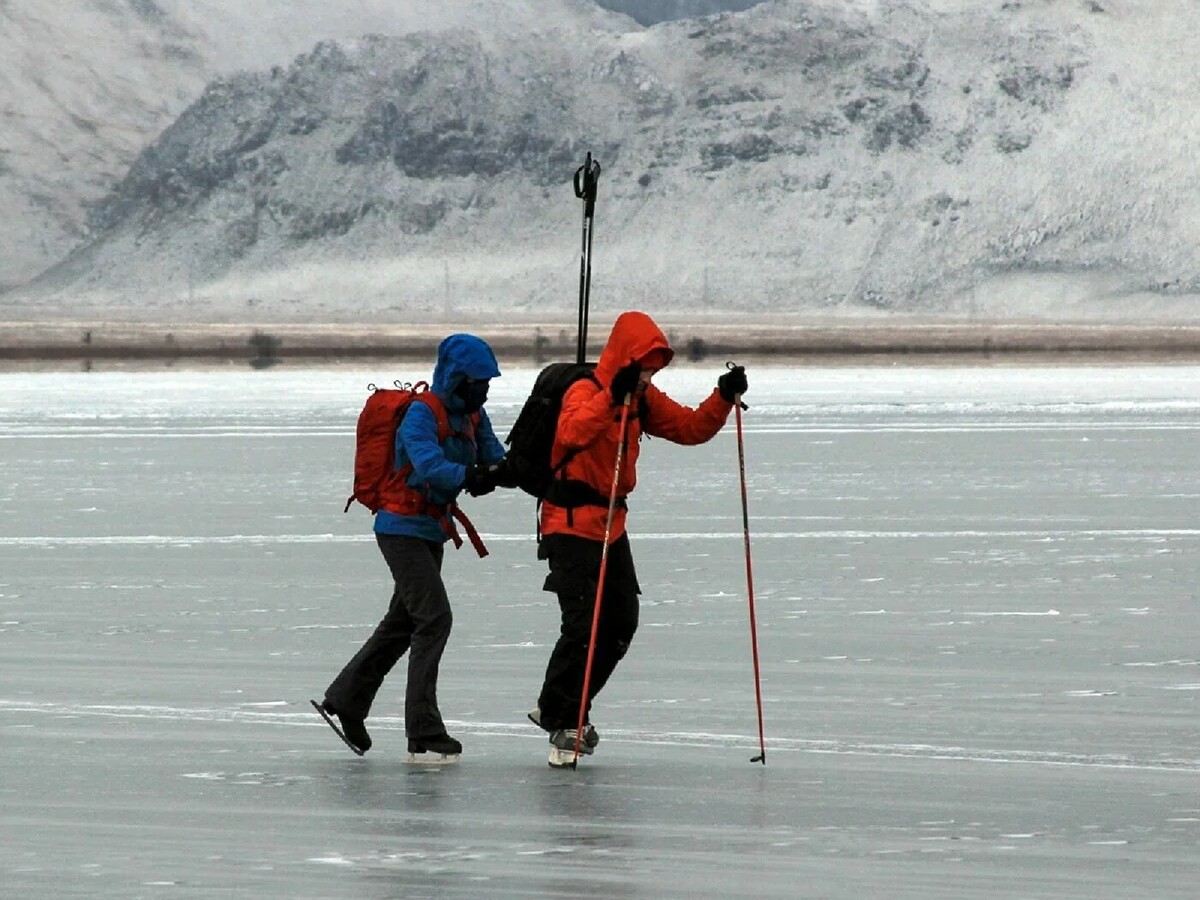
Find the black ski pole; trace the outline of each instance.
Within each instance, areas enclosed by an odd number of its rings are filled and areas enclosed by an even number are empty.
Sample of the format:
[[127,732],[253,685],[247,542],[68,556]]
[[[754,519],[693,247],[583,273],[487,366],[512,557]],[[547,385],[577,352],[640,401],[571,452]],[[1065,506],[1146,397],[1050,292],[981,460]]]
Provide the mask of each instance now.
[[580,296],[579,300],[577,362],[582,363],[586,361],[587,343],[587,331],[590,291],[592,233],[598,182],[601,167],[588,151],[585,162],[576,172],[574,178],[574,188],[576,196],[584,201],[580,275]]

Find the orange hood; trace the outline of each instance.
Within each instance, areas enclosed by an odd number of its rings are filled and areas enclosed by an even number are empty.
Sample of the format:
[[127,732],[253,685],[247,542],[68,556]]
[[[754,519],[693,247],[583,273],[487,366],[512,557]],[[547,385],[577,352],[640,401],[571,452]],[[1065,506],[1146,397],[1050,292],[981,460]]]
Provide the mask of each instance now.
[[621,368],[643,359],[654,350],[663,351],[669,364],[673,353],[663,332],[650,316],[640,311],[628,311],[618,316],[595,369],[594,376],[603,387],[608,388],[613,378]]

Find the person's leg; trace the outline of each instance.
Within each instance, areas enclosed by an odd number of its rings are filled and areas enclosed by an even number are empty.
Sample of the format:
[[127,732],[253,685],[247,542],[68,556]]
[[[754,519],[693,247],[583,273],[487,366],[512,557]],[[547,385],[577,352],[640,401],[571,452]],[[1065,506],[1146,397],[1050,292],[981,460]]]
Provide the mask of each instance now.
[[543,539],[543,552],[549,563],[550,570],[544,589],[555,592],[560,606],[560,633],[549,659],[538,703],[541,727],[550,732],[576,727],[590,635],[601,545],[597,542],[572,536],[554,535]]
[[538,703],[541,726],[548,731],[576,727],[591,625],[593,600],[577,593],[559,592],[558,597],[561,616],[560,634],[550,655]]
[[440,572],[444,553],[444,545],[421,541],[421,551],[411,555],[406,561],[403,599],[413,624],[409,660],[405,707],[406,734],[410,739],[433,738],[446,734],[437,701],[437,684],[440,662],[452,628],[452,611]]
[[387,613],[365,643],[344,667],[325,692],[326,703],[339,714],[360,719],[367,718],[377,692],[394,665],[409,648],[414,624],[405,603],[403,581],[405,577],[402,560],[411,552],[409,543],[424,544],[417,539],[402,536],[377,534],[377,542],[392,575],[394,589]]
[[591,703],[607,683],[614,669],[627,652],[638,626],[639,610],[639,588],[627,534],[614,541],[609,548],[600,618],[589,686],[589,721]]

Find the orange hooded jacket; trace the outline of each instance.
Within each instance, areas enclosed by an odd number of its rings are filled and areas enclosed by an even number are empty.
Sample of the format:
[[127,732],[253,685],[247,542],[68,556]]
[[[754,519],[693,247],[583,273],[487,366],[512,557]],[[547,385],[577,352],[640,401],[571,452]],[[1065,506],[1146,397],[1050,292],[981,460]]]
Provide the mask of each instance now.
[[[591,379],[580,379],[565,393],[551,456],[552,465],[557,466],[570,451],[576,451],[561,472],[564,478],[583,481],[606,499],[611,491],[621,426],[621,406],[615,405],[609,387],[619,369],[654,355],[663,366],[674,356],[662,331],[647,314],[631,310],[618,316]],[[682,405],[651,384],[646,386],[641,404],[636,397],[631,406],[626,432],[626,441],[617,491],[618,496],[628,495],[635,488],[640,435],[644,433],[686,445],[702,444],[717,434],[726,421],[733,405],[723,399],[716,389],[695,409]],[[589,504],[569,510],[545,501],[541,506],[541,534],[569,534],[602,542],[608,508]],[[609,539],[615,540],[625,533],[626,509],[616,508]]]

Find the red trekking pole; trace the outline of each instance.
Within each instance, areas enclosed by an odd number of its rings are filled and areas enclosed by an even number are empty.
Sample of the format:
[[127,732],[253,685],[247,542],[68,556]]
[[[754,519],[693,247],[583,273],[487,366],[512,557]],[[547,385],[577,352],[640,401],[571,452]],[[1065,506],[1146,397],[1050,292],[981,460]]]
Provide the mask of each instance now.
[[[766,758],[759,659],[751,555],[750,540],[742,416],[742,411],[746,406],[739,395],[734,398],[737,439],[746,569],[748,593],[750,629],[760,745],[760,754],[752,758],[751,762],[761,762],[765,766]],[[735,368],[734,362],[728,362],[727,369]]]
[[574,752],[571,767],[576,768],[582,741],[588,703],[588,697],[604,587],[611,528],[614,515],[618,485],[623,456],[628,415],[632,395],[627,394],[623,404],[620,425],[620,439],[618,444],[608,508],[593,616],[583,683]]

